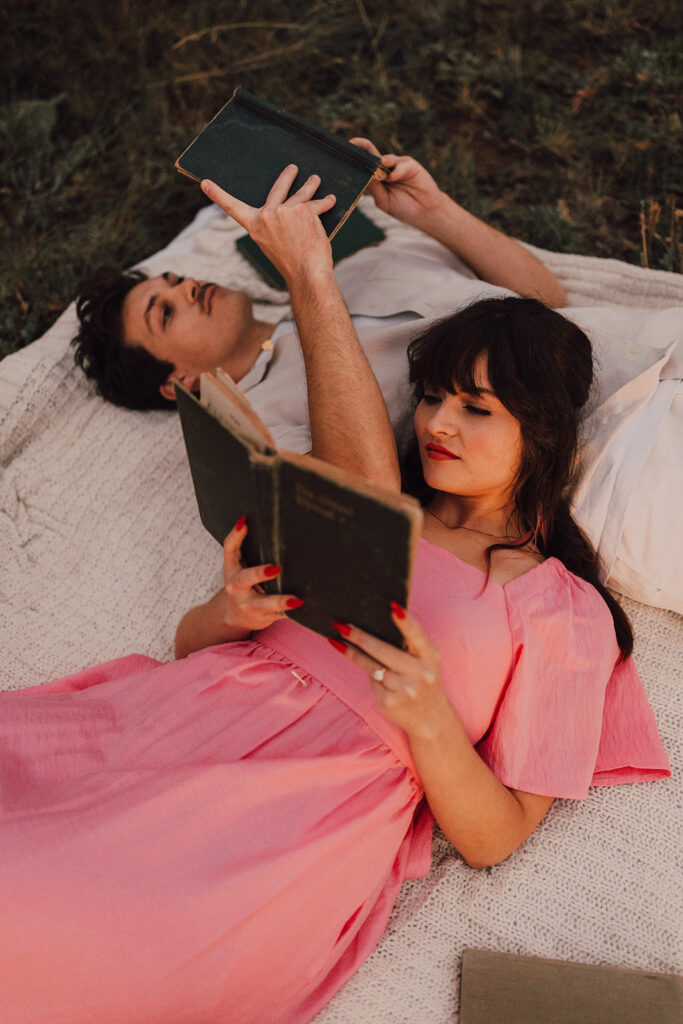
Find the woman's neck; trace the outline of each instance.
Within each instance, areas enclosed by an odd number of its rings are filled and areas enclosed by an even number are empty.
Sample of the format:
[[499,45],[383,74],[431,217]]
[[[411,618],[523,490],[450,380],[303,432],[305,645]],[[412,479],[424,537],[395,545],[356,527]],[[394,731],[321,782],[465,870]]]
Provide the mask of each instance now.
[[463,530],[496,540],[515,541],[522,535],[515,506],[509,502],[498,503],[490,500],[480,500],[451,495],[437,494],[426,507],[426,511],[450,530]]
[[507,505],[495,506],[489,504],[461,503],[440,500],[438,493],[432,502],[425,507],[423,534],[424,539],[456,556],[460,560],[473,566],[496,582],[502,585],[533,568],[543,559],[534,546],[526,541],[515,508]]

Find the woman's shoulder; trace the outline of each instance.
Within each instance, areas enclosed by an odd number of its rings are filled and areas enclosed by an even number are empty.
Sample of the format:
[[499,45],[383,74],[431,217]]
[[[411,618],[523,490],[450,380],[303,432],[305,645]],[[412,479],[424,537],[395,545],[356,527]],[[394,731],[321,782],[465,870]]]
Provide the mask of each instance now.
[[612,615],[605,601],[591,583],[573,573],[556,557],[544,558],[534,551],[495,551],[492,561],[493,570],[488,576],[485,569],[422,536],[420,543],[421,554],[429,560],[422,568],[432,581],[437,573],[441,573],[444,579],[453,574],[459,577],[465,571],[468,578],[477,582],[479,596],[496,594],[502,596],[507,609],[509,624],[513,631],[527,628],[534,617],[548,626],[554,620],[556,629],[564,632],[582,622],[592,622],[599,631],[611,635],[614,631]]
[[535,631],[539,623],[543,624],[543,631],[564,634],[582,634],[587,643],[594,643],[599,637],[616,640],[612,615],[607,603],[591,583],[572,572],[557,558],[549,557],[507,583],[504,588],[511,626],[521,632]]

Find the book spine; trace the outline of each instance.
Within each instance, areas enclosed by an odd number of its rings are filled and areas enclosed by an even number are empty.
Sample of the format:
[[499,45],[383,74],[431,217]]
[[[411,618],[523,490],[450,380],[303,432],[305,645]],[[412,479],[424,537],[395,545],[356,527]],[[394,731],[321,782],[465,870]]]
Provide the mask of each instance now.
[[[279,473],[280,459],[276,456],[251,453],[250,460],[253,468],[252,485],[256,515],[260,528],[261,543],[259,553],[259,564],[270,563],[281,566],[281,549],[279,527]],[[262,585],[268,593],[282,593],[282,581],[279,575]]]
[[315,139],[319,144],[334,152],[342,154],[347,160],[368,171],[369,174],[374,174],[381,163],[381,159],[363,150],[325,130],[321,129],[298,117],[282,110],[274,105],[238,87],[234,92],[233,99],[247,107]]

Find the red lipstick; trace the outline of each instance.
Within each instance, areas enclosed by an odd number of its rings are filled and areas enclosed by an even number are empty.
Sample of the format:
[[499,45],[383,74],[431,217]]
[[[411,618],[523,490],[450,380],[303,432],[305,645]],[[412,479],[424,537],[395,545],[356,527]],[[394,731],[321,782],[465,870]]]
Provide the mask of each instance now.
[[426,447],[428,458],[435,461],[450,460],[458,460],[460,457],[438,445],[432,444],[428,444]]

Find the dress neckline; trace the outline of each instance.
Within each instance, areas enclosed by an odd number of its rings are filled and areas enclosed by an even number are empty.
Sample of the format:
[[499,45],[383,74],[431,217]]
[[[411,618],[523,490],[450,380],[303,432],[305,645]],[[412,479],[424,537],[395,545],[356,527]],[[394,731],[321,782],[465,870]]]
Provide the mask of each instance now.
[[[564,568],[563,563],[552,555],[509,580],[501,584],[492,577],[488,576],[488,583],[503,590],[534,574],[538,575],[539,571],[543,570],[542,576],[548,571],[545,567],[555,570],[559,566]],[[473,564],[466,561],[447,549],[439,546],[421,536],[420,542],[432,549],[456,561],[459,565],[477,574],[480,579],[486,580],[486,573]]]

